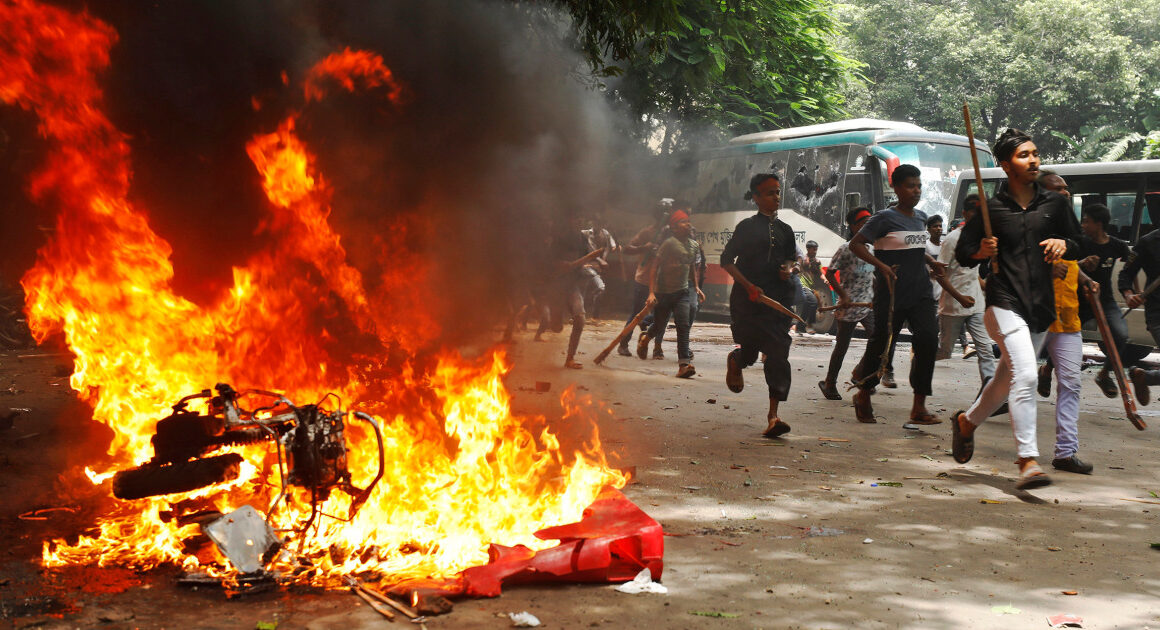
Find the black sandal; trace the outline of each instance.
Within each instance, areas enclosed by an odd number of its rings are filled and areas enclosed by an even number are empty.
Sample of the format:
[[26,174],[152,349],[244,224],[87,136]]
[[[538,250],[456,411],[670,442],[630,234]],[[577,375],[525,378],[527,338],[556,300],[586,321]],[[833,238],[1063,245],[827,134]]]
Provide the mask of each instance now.
[[964,464],[970,461],[973,456],[973,435],[969,436],[964,436],[961,430],[959,420],[959,416],[965,416],[965,410],[959,410],[952,415],[952,451],[954,460],[960,464]]
[[786,433],[790,432],[791,428],[786,422],[779,420],[771,427],[766,430],[762,433],[763,437],[772,439],[777,438]]

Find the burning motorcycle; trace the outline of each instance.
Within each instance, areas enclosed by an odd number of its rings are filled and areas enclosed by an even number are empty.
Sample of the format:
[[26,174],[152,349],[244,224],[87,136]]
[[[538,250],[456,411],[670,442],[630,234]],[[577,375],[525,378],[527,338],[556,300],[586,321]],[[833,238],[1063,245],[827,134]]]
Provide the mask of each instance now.
[[[271,441],[277,450],[281,490],[266,512],[272,515],[292,485],[310,491],[311,515],[295,532],[306,532],[319,514],[319,507],[336,488],[352,497],[347,519],[353,518],[383,476],[384,453],[382,432],[377,422],[362,411],[349,414],[373,426],[378,445],[378,474],[367,487],[360,489],[353,484],[347,465],[347,447],[344,433],[346,412],[340,409],[327,410],[322,406],[331,395],[316,404],[297,406],[280,394],[258,389],[235,391],[229,384],[217,384],[215,393],[208,389],[184,397],[172,406],[172,413],[159,421],[151,441],[155,457],[139,467],[117,472],[113,478],[113,495],[124,500],[186,492],[234,480],[239,474],[242,457],[236,453],[213,454],[226,447]],[[269,400],[269,404],[250,410],[241,406],[238,401],[255,397]],[[208,399],[206,414],[189,410],[190,401]]]

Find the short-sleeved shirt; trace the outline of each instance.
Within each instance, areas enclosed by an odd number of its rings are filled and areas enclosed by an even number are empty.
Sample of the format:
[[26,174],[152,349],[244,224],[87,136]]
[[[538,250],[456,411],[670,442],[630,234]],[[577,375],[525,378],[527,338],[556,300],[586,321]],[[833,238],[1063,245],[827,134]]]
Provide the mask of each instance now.
[[[760,212],[739,222],[724,249],[720,261],[722,266],[732,264],[751,282],[762,289],[766,295],[785,304],[793,301],[796,287],[788,280],[782,280],[779,271],[782,264],[796,260],[796,244],[794,232],[788,225],[775,217],[768,217]],[[735,283],[731,292],[731,305],[739,300],[749,301],[746,292]]]
[[[871,215],[859,233],[874,245],[874,256],[888,266],[897,265],[894,292],[894,304],[896,309],[911,306],[925,299],[932,299],[931,283],[928,268],[925,261],[926,247],[929,237],[925,224],[927,216],[922,211],[916,210],[909,216],[892,207]],[[889,292],[885,279],[876,269],[876,299],[889,299]]]
[[1048,332],[1059,333],[1075,333],[1081,330],[1079,311],[1080,302],[1077,294],[1078,276],[1078,264],[1074,261],[1060,261],[1068,267],[1067,274],[1063,280],[1053,277],[1053,281],[1057,318],[1048,328]]
[[[850,250],[848,243],[842,243],[831,259],[830,268],[837,271],[839,282],[851,302],[862,303],[873,301],[874,292],[874,266],[861,259]],[[872,312],[872,308],[864,307],[851,307],[837,311],[837,318],[842,321],[851,322],[859,322]]]
[[[928,239],[925,250],[927,255],[936,260],[938,259],[941,251],[941,244],[937,244]],[[932,296],[936,303],[939,303],[942,292],[942,288],[933,277],[931,278]]]
[[[1099,257],[1099,261],[1095,269],[1087,274],[1091,279],[1099,284],[1100,288],[1099,294],[1101,302],[1110,304],[1115,303],[1114,293],[1109,289],[1112,285],[1112,274],[1115,263],[1119,260],[1127,260],[1132,253],[1127,243],[1117,238],[1109,236],[1108,243],[1100,244],[1085,236],[1079,240],[1081,259],[1094,255]],[[1091,316],[1086,300],[1081,303],[1081,317],[1086,320]]]
[[695,262],[699,248],[697,242],[690,237],[682,241],[674,237],[668,237],[658,249],[656,255],[658,263],[657,272],[657,294],[664,294],[687,290],[689,285],[689,278],[690,268]]
[[955,258],[955,250],[962,232],[961,228],[957,229],[943,238],[937,260],[947,264],[946,277],[949,283],[963,296],[974,298],[975,304],[971,308],[964,307],[948,293],[942,292],[939,302],[938,314],[952,316],[966,316],[981,314],[985,311],[985,307],[978,268],[963,268]]
[[[669,229],[667,225],[659,228],[655,226],[647,226],[637,233],[630,242],[630,246],[641,246],[651,242],[660,244],[669,236]],[[647,287],[649,283],[649,269],[656,251],[646,251],[641,257],[634,274],[634,281]]]

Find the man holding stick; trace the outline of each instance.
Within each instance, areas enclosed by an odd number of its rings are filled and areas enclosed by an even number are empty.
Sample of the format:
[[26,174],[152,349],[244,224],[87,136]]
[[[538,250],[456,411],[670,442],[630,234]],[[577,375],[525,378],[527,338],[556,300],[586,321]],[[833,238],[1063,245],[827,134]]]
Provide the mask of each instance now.
[[[1139,239],[1128,262],[1122,269],[1118,277],[1118,287],[1125,299],[1127,306],[1131,309],[1144,305],[1146,326],[1156,343],[1160,346],[1160,291],[1155,290],[1156,283],[1160,278],[1160,230],[1153,230]],[[1137,367],[1129,371],[1135,394],[1141,405],[1147,405],[1150,401],[1149,386],[1160,384],[1160,370],[1147,370]],[[1142,293],[1136,292],[1135,281],[1140,271],[1146,273],[1147,289]]]
[[[687,211],[687,208],[674,208],[674,200],[667,198],[660,200],[655,210],[653,222],[641,229],[630,241],[627,247],[622,248],[622,257],[638,254],[642,255],[634,274],[632,304],[626,324],[632,323],[636,315],[644,309],[649,291],[649,281],[648,277],[655,252],[661,242],[668,237],[667,228],[668,218],[674,209],[683,209]],[[627,335],[623,336],[618,345],[618,355],[631,357],[633,354],[629,348],[632,332],[630,327]],[[659,339],[656,347],[659,351]]]
[[908,325],[912,338],[913,357],[909,378],[914,394],[909,420],[902,426],[909,429],[941,423],[925,406],[926,397],[932,392],[932,379],[938,336],[928,263],[935,274],[942,276],[942,268],[925,253],[929,235],[926,229],[926,215],[915,208],[921,198],[922,183],[919,169],[913,165],[901,164],[891,173],[891,184],[898,198],[897,205],[874,214],[850,243],[850,250],[876,268],[876,283],[874,291],[874,311],[875,329],[868,342],[864,356],[854,371],[855,383],[859,390],[854,397],[855,411],[858,422],[875,423],[871,394],[888,359],[890,345],[903,326]]
[[[1043,333],[1056,319],[1053,285],[1053,263],[1065,257],[1073,260],[1078,254],[1079,229],[1073,212],[1063,197],[1036,184],[1040,161],[1037,147],[1026,133],[1009,128],[997,139],[992,152],[1008,177],[988,203],[984,212],[964,226],[956,250],[956,260],[967,268],[997,256],[996,271],[987,279],[985,322],[991,337],[1001,348],[1002,356],[994,376],[968,410],[956,412],[952,420],[954,459],[964,464],[973,456],[973,432],[1007,400],[1017,449],[1020,475],[1016,488],[1023,489],[1042,487],[1052,482],[1037,463],[1036,412],[1037,356]],[[985,236],[985,225],[991,229],[993,236]]]
[[[691,325],[689,299],[696,299],[699,303],[705,299],[697,283],[695,263],[699,245],[692,238],[692,225],[688,214],[682,210],[675,210],[670,217],[669,224],[672,235],[661,244],[650,272],[650,290],[645,306],[655,306],[653,324],[648,330],[640,335],[637,347],[638,358],[646,359],[649,340],[662,336],[671,315],[676,320],[679,367],[677,377],[690,378],[697,373],[692,363],[692,354],[689,347],[689,335]],[[690,295],[689,286],[695,288],[695,294]]]
[[[850,251],[848,243],[843,243],[834,254],[825,277],[839,298],[836,307],[837,333],[825,380],[818,383],[825,398],[832,400],[842,400],[837,387],[837,378],[849,346],[855,328],[860,322],[868,335],[873,335],[875,323],[872,309],[854,304],[871,302],[874,294],[874,267],[857,257]],[[868,207],[857,207],[848,212],[846,218],[852,237],[860,231],[872,214]]]
[[762,298],[767,297],[785,304],[792,302],[795,286],[790,280],[790,271],[796,258],[795,234],[788,225],[777,218],[781,195],[781,182],[776,174],[766,173],[752,176],[746,198],[756,202],[758,214],[740,221],[721,255],[721,267],[734,278],[730,299],[731,328],[734,341],[741,346],[728,354],[726,383],[731,392],[740,393],[744,386],[742,370],[756,362],[760,353],[766,354],[764,370],[769,396],[768,425],[762,436],[776,438],[790,431],[790,426],[778,417],[779,402],[787,399],[791,381],[791,373],[788,355],[791,343],[789,316],[762,303]]

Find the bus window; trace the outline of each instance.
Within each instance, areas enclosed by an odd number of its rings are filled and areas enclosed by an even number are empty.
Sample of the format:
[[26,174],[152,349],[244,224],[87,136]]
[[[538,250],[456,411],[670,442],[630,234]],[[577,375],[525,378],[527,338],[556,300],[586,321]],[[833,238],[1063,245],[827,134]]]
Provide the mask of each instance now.
[[1158,224],[1160,224],[1160,174],[1150,174],[1147,179],[1145,186],[1144,199],[1144,209],[1142,214],[1139,235],[1141,237],[1152,230]]
[[[955,187],[959,173],[972,168],[972,162],[969,148],[965,146],[928,142],[882,142],[881,146],[899,157],[901,163],[914,165],[920,169],[923,186],[922,199],[916,208],[929,215],[938,214],[946,218],[950,218]],[[887,170],[884,163],[881,170],[885,196],[892,201],[894,196],[886,178]],[[981,164],[989,166],[994,162],[989,154],[977,151]]]
[[702,162],[698,171],[696,191],[701,193],[691,200],[698,212],[720,212],[732,210],[744,204],[741,196],[747,188],[749,175],[746,170],[745,161],[734,157],[712,159]]
[[844,219],[844,200],[843,191],[845,175],[851,145],[837,145],[806,148],[790,151],[783,180],[782,205],[818,223],[828,226],[841,226]]
[[1073,208],[1076,212],[1077,219],[1082,218],[1081,213],[1082,208],[1094,204],[1104,204],[1110,209],[1111,221],[1107,231],[1111,235],[1131,243],[1135,240],[1132,232],[1134,211],[1142,177],[1138,174],[1129,173],[1125,174],[1090,174],[1065,176],[1072,194]]
[[[955,220],[962,218],[962,205],[966,197],[972,194],[977,194],[977,188],[976,183],[973,179],[968,181],[964,187],[962,196],[957,203],[955,213],[956,213]],[[985,196],[989,199],[995,194],[999,182],[995,180],[984,180],[983,185]]]

